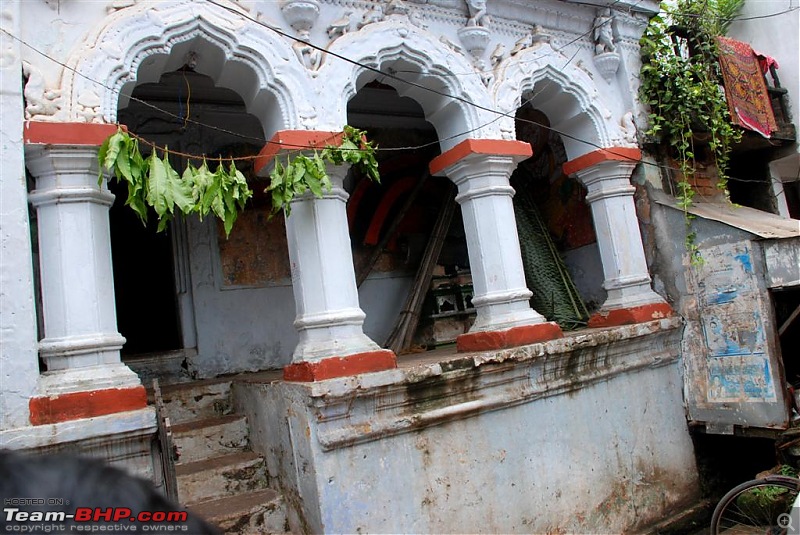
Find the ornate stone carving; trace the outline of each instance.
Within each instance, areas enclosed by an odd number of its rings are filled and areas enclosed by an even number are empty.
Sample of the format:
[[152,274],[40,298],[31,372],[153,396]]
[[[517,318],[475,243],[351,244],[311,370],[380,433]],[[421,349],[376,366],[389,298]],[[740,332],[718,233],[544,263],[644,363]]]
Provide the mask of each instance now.
[[501,43],[499,43],[491,54],[490,57],[490,61],[493,67],[499,65],[505,57],[506,50],[505,46]]
[[352,11],[347,11],[344,16],[332,22],[330,26],[327,29],[328,36],[332,41],[350,31],[351,19]]
[[314,71],[319,67],[321,60],[321,52],[317,49],[309,44],[311,38],[310,32],[319,15],[319,3],[315,0],[291,0],[284,3],[281,7],[281,11],[285,19],[294,30],[298,32],[298,36],[301,41],[296,41],[292,43],[292,47],[298,58],[305,68]]
[[621,59],[619,54],[615,52],[608,52],[594,56],[594,61],[597,68],[601,74],[607,81],[611,81],[618,69]]
[[632,111],[629,111],[623,115],[620,121],[621,132],[622,136],[622,141],[635,147],[637,139],[637,129],[634,120]]
[[551,36],[545,32],[541,25],[535,24],[532,28],[531,32],[525,35],[516,41],[514,46],[510,53],[510,56],[514,56],[526,49],[536,44],[543,43],[550,43],[551,39]]
[[485,52],[489,42],[490,36],[489,30],[479,26],[468,26],[458,30],[458,34],[461,41],[465,48],[476,60],[480,60]]
[[593,35],[595,46],[595,55],[594,59],[596,67],[607,81],[610,81],[617,72],[621,59],[620,55],[616,50],[613,34],[613,17],[610,9],[604,8],[598,12],[593,24]]
[[489,18],[487,14],[486,0],[466,0],[469,13],[469,19],[466,26],[486,26],[489,22]]
[[361,21],[357,24],[357,29],[361,29],[369,24],[383,21],[385,17],[383,7],[380,5],[374,5],[373,8],[364,13]]
[[614,43],[613,34],[613,18],[610,9],[606,8],[599,11],[593,23],[593,34],[595,45],[595,55],[617,51]]
[[102,103],[100,97],[92,91],[88,91],[80,95],[77,102],[78,106],[76,112],[79,118],[83,119],[84,122],[95,123],[104,123],[101,108]]
[[427,30],[428,26],[423,22],[423,18],[419,11],[413,9],[409,15],[409,21],[416,26],[424,30]]
[[319,16],[319,4],[317,0],[287,0],[281,7],[281,11],[285,19],[290,25],[296,31],[305,39]]
[[525,35],[521,38],[516,41],[515,44],[510,53],[510,56],[514,56],[520,52],[532,46],[533,42],[532,33],[530,33]]
[[44,76],[42,75],[41,71],[26,61],[22,61],[23,75],[27,77],[27,81],[24,88],[23,93],[26,105],[25,112],[25,118],[30,119],[35,118],[39,120],[47,120],[47,118],[51,118],[59,112],[61,108],[61,91],[59,90],[46,88]]
[[442,35],[439,40],[444,44],[450,48],[455,52],[459,54],[463,54],[463,48],[451,40],[446,36]]
[[[160,62],[147,60],[169,54],[175,44],[197,39],[198,70],[202,72],[217,72],[216,85],[232,88],[240,94],[253,96],[247,106],[269,110],[260,114],[266,130],[298,128],[298,109],[315,96],[309,84],[310,77],[300,61],[295,61],[296,54],[290,41],[259,24],[209,2],[197,2],[190,0],[171,0],[157,3],[139,2],[108,17],[66,61],[75,70],[64,70],[61,85],[65,102],[62,114],[65,119],[76,121],[93,120],[94,110],[79,103],[89,91],[96,92],[101,101],[100,112],[107,122],[116,121],[118,107],[127,105],[128,94],[122,89],[139,78],[152,80],[160,75]],[[217,70],[209,63],[217,60],[236,64],[241,68]],[[114,57],[107,52],[112,42],[117,43],[123,57]],[[99,87],[89,80],[103,80],[105,87]],[[238,76],[242,69],[249,71],[253,76]]]
[[473,58],[473,65],[480,71],[482,83],[488,87],[492,80],[492,75],[487,69],[483,58],[490,39],[490,34],[489,30],[481,26],[474,25],[470,26],[459,28],[458,33],[459,37],[464,46]]
[[388,5],[386,9],[386,15],[409,15],[410,9],[402,0],[391,0]]

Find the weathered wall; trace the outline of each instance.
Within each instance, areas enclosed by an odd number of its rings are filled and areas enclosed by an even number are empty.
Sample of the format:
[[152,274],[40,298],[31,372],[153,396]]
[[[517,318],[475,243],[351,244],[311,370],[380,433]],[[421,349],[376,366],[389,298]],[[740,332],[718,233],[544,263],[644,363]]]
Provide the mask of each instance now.
[[[297,334],[293,326],[295,307],[290,278],[272,282],[241,286],[225,284],[219,252],[220,238],[214,221],[207,219],[203,222],[193,218],[188,221],[189,253],[197,342],[197,355],[190,357],[190,368],[199,378],[210,377],[226,373],[278,368],[288,364],[297,341]],[[364,332],[374,340],[381,342],[388,337],[405,299],[411,280],[406,274],[378,273],[366,280],[360,291],[361,306],[367,316],[364,326]]]
[[[706,423],[706,429],[732,434],[734,425],[753,427],[785,427],[789,416],[784,405],[784,371],[772,304],[769,294],[770,274],[766,257],[773,257],[774,265],[796,264],[796,240],[760,240],[754,234],[723,223],[698,217],[691,223],[704,261],[702,266],[690,266],[682,238],[686,232],[683,213],[667,198],[652,205],[652,224],[658,251],[655,264],[657,284],[664,289],[675,309],[687,322],[682,342],[686,402],[689,420]],[[775,268],[776,278],[782,273],[791,279],[791,270]]]
[[614,329],[496,353],[459,356],[448,362],[307,385],[284,383],[236,385],[238,403],[248,415],[254,447],[267,456],[270,473],[278,476],[288,503],[294,507],[293,529],[320,532],[422,532],[545,533],[574,532],[619,533],[662,517],[672,506],[698,497],[696,468],[681,403],[681,381],[677,363],[680,320],[675,319]]
[[[4,33],[0,33],[0,108],[2,115],[0,122],[0,243],[0,257],[2,264],[0,271],[0,383],[2,390],[0,397],[0,430],[28,425],[28,401],[35,393],[39,374],[36,320],[32,266],[31,243],[23,146],[23,99],[20,73],[22,68],[20,44]],[[20,30],[20,2],[5,2],[2,14],[3,28],[15,33]]]

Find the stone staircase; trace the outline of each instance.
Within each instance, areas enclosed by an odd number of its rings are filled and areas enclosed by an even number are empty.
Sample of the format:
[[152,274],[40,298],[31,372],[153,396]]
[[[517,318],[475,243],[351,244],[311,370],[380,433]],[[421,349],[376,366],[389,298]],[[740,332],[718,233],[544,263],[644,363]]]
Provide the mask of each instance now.
[[166,411],[170,419],[173,437],[179,456],[176,466],[179,502],[219,527],[227,534],[248,534],[287,533],[288,527],[282,495],[268,487],[269,479],[263,457],[251,450],[246,417],[235,413],[230,379],[216,379],[165,386],[161,389]]

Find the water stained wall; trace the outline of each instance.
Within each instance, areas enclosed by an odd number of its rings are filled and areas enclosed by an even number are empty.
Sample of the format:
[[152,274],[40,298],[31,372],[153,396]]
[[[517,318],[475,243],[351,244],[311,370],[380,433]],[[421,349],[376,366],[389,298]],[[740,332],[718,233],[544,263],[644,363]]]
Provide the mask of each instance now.
[[308,384],[277,382],[264,384],[242,383],[235,386],[238,403],[248,415],[255,449],[266,456],[269,468],[293,508],[293,528],[317,532],[467,532],[512,533],[625,532],[655,521],[675,506],[698,497],[693,451],[681,405],[681,382],[678,367],[680,320],[669,320],[569,335],[563,339],[509,350],[402,361],[398,370]]

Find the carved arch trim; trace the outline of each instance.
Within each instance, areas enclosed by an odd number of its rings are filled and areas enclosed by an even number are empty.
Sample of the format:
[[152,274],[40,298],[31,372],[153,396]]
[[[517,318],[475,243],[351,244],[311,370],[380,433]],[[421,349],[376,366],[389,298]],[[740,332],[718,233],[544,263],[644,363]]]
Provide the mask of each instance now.
[[[619,124],[612,121],[612,112],[604,102],[604,98],[589,74],[571,63],[567,57],[555,50],[547,42],[528,49],[506,60],[499,66],[497,79],[492,88],[495,105],[498,109],[507,110],[511,116],[503,119],[503,130],[514,132],[513,115],[522,103],[523,95],[533,90],[538,82],[545,81],[548,85],[555,83],[555,87],[539,88],[542,94],[547,92],[547,97],[538,103],[534,99],[531,105],[547,114],[553,128],[568,135],[562,136],[569,159],[573,159],[597,149],[618,145],[621,136]],[[591,143],[583,143],[577,140],[584,140]]]
[[[266,28],[244,17],[210,3],[187,0],[176,0],[154,6],[149,3],[134,6],[109,15],[104,24],[87,36],[82,47],[69,58],[63,79],[62,92],[67,107],[68,121],[87,121],[86,102],[96,102],[95,122],[115,122],[118,106],[125,105],[135,84],[144,81],[157,81],[162,73],[182,67],[188,52],[196,52],[196,70],[211,77],[215,84],[234,90],[242,97],[249,112],[260,118],[267,138],[275,130],[300,127],[299,122],[313,119],[315,112],[305,96],[308,83],[304,69],[298,63],[290,45]],[[101,81],[103,85],[96,84],[93,80]]]
[[[318,80],[324,80],[326,97],[336,99],[325,118],[332,123],[327,127],[335,129],[347,121],[347,103],[365,83],[376,79],[395,88],[401,96],[413,98],[425,111],[426,119],[435,126],[444,152],[467,138],[498,138],[497,115],[467,103],[471,102],[488,109],[493,109],[491,97],[479,74],[465,56],[456,52],[432,34],[411,24],[404,17],[393,17],[388,20],[367,25],[359,31],[347,33],[333,42],[329,49],[362,65],[355,65],[327,55],[318,72]],[[411,85],[395,79],[383,79],[368,67],[394,73],[396,77],[432,88],[440,94]],[[456,96],[467,101],[463,102],[443,95]]]

